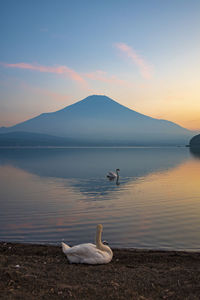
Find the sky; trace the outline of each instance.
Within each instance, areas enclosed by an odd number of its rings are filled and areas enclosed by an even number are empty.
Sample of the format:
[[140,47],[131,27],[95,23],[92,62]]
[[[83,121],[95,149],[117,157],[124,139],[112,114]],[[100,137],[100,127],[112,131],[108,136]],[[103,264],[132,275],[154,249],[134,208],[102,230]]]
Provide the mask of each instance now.
[[105,95],[130,108],[146,115],[172,121],[186,128],[194,130],[200,130],[200,0],[194,0],[100,0],[17,0],[0,0],[0,126],[11,126],[45,112],[55,111],[65,107],[93,94],[100,94]]

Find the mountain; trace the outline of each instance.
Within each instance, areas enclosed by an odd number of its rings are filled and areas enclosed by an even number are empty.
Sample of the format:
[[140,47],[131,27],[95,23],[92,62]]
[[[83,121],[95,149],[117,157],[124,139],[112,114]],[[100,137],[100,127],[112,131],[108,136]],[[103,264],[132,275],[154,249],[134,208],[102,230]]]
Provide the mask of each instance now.
[[44,113],[36,117],[11,127],[6,127],[0,128],[0,133],[17,132],[26,132],[51,135],[70,139],[78,141],[82,145],[145,145],[186,145],[194,133],[172,122],[153,118],[139,113],[120,104],[106,96],[93,95],[55,112],[49,113]]

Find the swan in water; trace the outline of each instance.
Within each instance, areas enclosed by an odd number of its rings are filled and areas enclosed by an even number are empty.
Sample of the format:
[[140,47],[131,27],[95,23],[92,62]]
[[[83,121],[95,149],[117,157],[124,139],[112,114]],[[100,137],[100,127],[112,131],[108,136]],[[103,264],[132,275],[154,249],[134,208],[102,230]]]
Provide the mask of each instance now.
[[119,173],[120,169],[116,169],[116,173],[110,171],[109,173],[108,171],[107,178],[109,178],[110,180],[114,180],[116,177],[118,181],[119,177]]
[[109,246],[105,245],[102,243],[101,238],[103,227],[101,224],[98,224],[96,230],[96,245],[91,243],[77,245],[73,247],[70,247],[66,244],[62,242],[62,250],[67,257],[70,263],[74,263],[93,264],[105,264],[109,263],[112,259],[113,255],[113,253]]

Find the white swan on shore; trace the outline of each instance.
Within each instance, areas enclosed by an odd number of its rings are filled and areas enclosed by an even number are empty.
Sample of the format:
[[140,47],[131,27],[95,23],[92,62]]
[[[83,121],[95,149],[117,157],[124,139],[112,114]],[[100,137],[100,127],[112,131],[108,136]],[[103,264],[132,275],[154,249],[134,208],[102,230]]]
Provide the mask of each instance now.
[[116,178],[117,178],[118,181],[119,177],[119,173],[120,169],[116,169],[116,173],[115,173],[111,171],[108,172],[107,177],[108,178],[111,180],[112,180]]
[[108,246],[103,244],[101,240],[101,237],[103,228],[104,227],[100,224],[97,225],[96,234],[96,245],[91,243],[77,245],[73,247],[70,247],[66,244],[62,242],[62,250],[67,257],[70,263],[74,263],[93,264],[106,264],[110,262],[112,260],[113,254],[112,250]]

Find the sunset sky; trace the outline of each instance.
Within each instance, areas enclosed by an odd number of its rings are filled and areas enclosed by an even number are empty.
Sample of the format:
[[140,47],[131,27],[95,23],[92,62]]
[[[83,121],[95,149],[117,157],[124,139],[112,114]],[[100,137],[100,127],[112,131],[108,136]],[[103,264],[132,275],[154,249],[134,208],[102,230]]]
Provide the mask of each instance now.
[[0,60],[0,126],[9,126],[28,119],[44,112],[55,111],[78,101],[92,94],[103,94],[134,110],[153,117],[165,119],[175,122],[189,129],[200,130],[200,0],[194,0],[101,0],[34,0],[0,0],[0,37],[1,41]]

